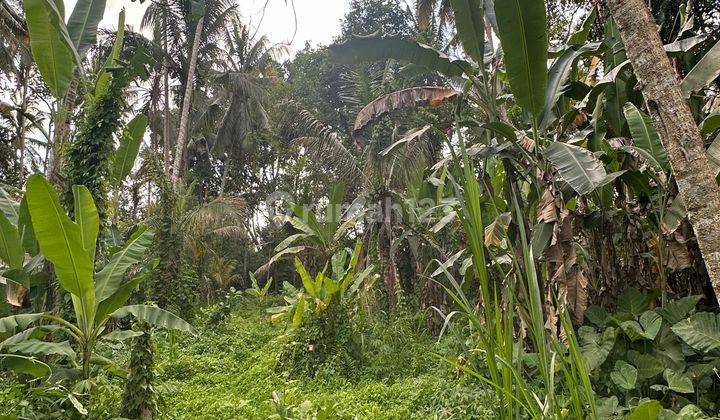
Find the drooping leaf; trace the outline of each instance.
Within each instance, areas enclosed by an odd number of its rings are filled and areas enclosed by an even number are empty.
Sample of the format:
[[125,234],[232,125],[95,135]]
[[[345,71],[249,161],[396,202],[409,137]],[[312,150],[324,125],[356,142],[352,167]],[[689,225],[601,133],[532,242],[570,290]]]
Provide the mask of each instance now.
[[689,96],[693,93],[702,89],[706,86],[720,74],[720,41],[718,41],[700,60],[687,74],[681,83],[681,87],[686,96]]
[[142,262],[146,256],[146,252],[152,243],[154,233],[142,227],[132,235],[123,248],[119,251],[113,254],[109,261],[99,272],[95,274],[95,292],[98,301],[103,301],[114,293],[120,285],[128,268],[135,264]]
[[548,40],[545,4],[543,0],[508,0],[495,2],[495,13],[499,31],[498,35],[503,48],[506,71],[514,97],[520,106],[533,115],[538,116],[543,107],[547,82],[547,60]]
[[482,66],[484,59],[485,31],[483,5],[483,0],[450,0],[450,4],[454,12],[455,21],[458,37],[467,55]]
[[414,41],[406,40],[400,37],[390,37],[382,38],[374,35],[363,37],[353,37],[344,43],[331,45],[329,49],[334,59],[343,64],[355,64],[363,62],[373,62],[391,59],[409,62],[416,65],[424,67],[432,71],[436,71],[448,77],[457,77],[467,72],[473,72],[470,64],[462,60],[452,60],[442,53],[429,46]]
[[603,166],[589,150],[580,147],[559,142],[552,142],[542,153],[552,164],[558,171],[565,181],[580,195],[585,195],[590,193],[603,184],[607,174]]
[[71,40],[64,22],[64,17],[54,0],[24,0],[23,2],[30,40],[31,52],[44,81],[54,96],[59,99],[64,97],[70,85],[76,64],[80,63],[80,59]]
[[102,339],[112,341],[124,341],[128,339],[138,337],[144,334],[144,331],[122,330],[115,330],[111,332],[102,336]]
[[98,23],[102,20],[105,9],[106,0],[78,0],[67,22],[67,30],[72,41],[77,51],[81,54],[88,48],[95,44],[98,31]]
[[664,211],[661,228],[662,228],[664,234],[668,235],[673,233],[680,225],[687,215],[686,207],[680,195],[677,195]]
[[699,35],[675,41],[669,44],[664,45],[664,48],[667,53],[672,56],[686,53],[691,52],[700,45],[707,39],[707,35]]
[[282,251],[286,249],[295,242],[309,237],[308,233],[300,233],[298,234],[294,234],[289,236],[279,243],[274,250],[276,253]]
[[418,129],[411,130],[400,139],[396,141],[391,145],[379,153],[382,157],[392,153],[414,141],[422,137],[432,126],[428,125]]
[[592,27],[595,22],[597,15],[597,7],[596,5],[586,17],[578,31],[572,34],[568,40],[567,44],[570,45],[580,46],[586,43],[588,39],[590,31]]
[[146,305],[131,305],[120,308],[110,315],[114,318],[119,319],[132,314],[134,317],[151,325],[156,327],[187,332],[196,335],[194,328],[188,323],[179,317],[167,311],[157,307]]
[[76,355],[75,351],[72,348],[68,341],[56,342],[47,342],[34,339],[20,342],[9,347],[9,351],[30,355],[58,355],[65,356],[71,359],[75,359]]
[[32,357],[10,354],[0,354],[0,367],[3,368],[12,370],[18,373],[25,374],[38,378],[42,378],[51,374],[51,370],[50,366]]
[[[125,11],[123,7],[118,17],[118,28],[112,50],[105,63],[105,67],[112,67],[116,65],[116,62],[120,56],[121,51],[124,40],[125,22]],[[95,87],[95,97],[98,98],[102,96],[107,90],[111,76],[111,72],[104,69],[98,77]]]
[[657,161],[663,170],[669,169],[669,161],[665,150],[661,142],[659,135],[653,126],[649,116],[645,115],[631,103],[627,102],[623,110],[636,147],[646,151]]
[[0,186],[0,212],[4,214],[7,218],[13,225],[18,222],[19,214],[19,205],[11,196],[7,191]]
[[720,128],[720,111],[716,111],[707,116],[701,123],[699,127],[702,134],[706,136],[714,132]]
[[461,93],[452,88],[436,87],[428,86],[430,87],[415,87],[393,92],[376,99],[368,104],[357,114],[354,125],[353,131],[354,135],[358,135],[366,126],[381,116],[395,110],[426,105],[433,106],[458,96]]
[[716,314],[705,312],[699,312],[686,319],[679,322],[672,326],[672,331],[690,346],[699,351],[708,352],[720,348],[720,314]]
[[5,333],[14,333],[17,329],[22,330],[31,324],[43,318],[44,313],[31,313],[29,314],[21,314],[0,318],[0,334]]

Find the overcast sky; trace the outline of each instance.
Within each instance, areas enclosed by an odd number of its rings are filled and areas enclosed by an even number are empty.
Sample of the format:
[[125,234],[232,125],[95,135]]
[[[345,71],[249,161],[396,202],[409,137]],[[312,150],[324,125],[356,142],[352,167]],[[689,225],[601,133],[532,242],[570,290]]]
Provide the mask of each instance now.
[[[313,44],[329,44],[340,31],[340,21],[347,9],[349,0],[295,0],[295,6],[297,14],[297,33],[292,44],[294,50],[302,49],[308,40]],[[295,23],[292,7],[285,4],[285,0],[269,0],[261,26],[259,34],[265,33],[272,43],[290,41],[294,33]],[[107,0],[107,5],[101,27],[115,29],[120,9],[126,7],[126,23],[137,30],[145,9],[151,0],[147,0],[144,4],[127,0]],[[241,14],[245,22],[255,27],[260,23],[263,6],[267,0],[237,0]],[[69,16],[77,0],[65,0],[66,12]]]

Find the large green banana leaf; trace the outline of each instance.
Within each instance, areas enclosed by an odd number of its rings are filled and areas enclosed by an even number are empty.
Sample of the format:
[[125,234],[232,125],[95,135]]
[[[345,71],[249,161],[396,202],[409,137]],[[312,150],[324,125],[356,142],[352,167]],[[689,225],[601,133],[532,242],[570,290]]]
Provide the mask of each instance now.
[[478,64],[482,66],[484,57],[485,31],[483,7],[483,0],[449,0],[454,12],[455,24],[458,36],[465,52]]
[[96,244],[99,231],[99,216],[91,194],[87,188],[83,186],[76,185],[72,187],[74,202],[75,224],[80,228],[83,250],[84,248],[93,262],[95,258]]
[[558,171],[564,180],[580,195],[585,195],[590,193],[598,187],[604,184],[607,175],[602,163],[598,161],[592,153],[586,149],[576,146],[559,142],[552,142],[542,153]]
[[518,104],[527,111],[537,117],[544,107],[547,79],[547,58],[548,44],[546,14],[544,0],[504,0],[495,2],[495,12],[499,31],[498,35],[503,48],[506,71],[510,84],[511,90]]
[[632,103],[628,102],[625,105],[623,110],[636,147],[646,151],[655,159],[663,170],[668,170],[669,166],[668,158],[665,150],[661,142],[659,135],[653,126],[649,116],[643,113]]
[[[71,221],[60,204],[56,191],[45,178],[37,174],[30,177],[27,182],[26,195],[28,206],[36,236],[42,253],[49,262],[53,263],[58,281],[62,287],[77,298],[79,306],[75,308],[79,319],[88,320],[92,319],[95,306],[95,291],[93,277],[94,262],[89,253],[83,246],[84,239],[90,239],[90,234],[84,234],[79,225]],[[84,211],[89,210],[86,205],[82,205]],[[85,231],[94,229],[86,226]]]
[[377,36],[369,36],[365,37],[354,37],[343,43],[331,45],[329,49],[334,59],[342,64],[355,64],[363,62],[372,62],[392,59],[404,61],[427,68],[429,70],[436,71],[449,77],[457,77],[467,72],[472,72],[472,68],[468,62],[461,60],[452,60],[444,54],[426,45],[396,37],[381,38]]
[[688,73],[683,80],[681,86],[685,94],[689,96],[694,92],[699,91],[720,75],[720,41],[718,41],[700,60]]
[[101,302],[109,297],[116,292],[122,282],[125,273],[129,267],[144,260],[146,251],[151,245],[154,234],[143,227],[132,236],[121,250],[112,255],[110,260],[99,272],[95,274],[95,292],[97,301]]
[[123,136],[121,140],[120,145],[114,154],[114,158],[112,176],[114,183],[119,185],[130,173],[135,163],[148,123],[148,117],[144,114],[139,114],[129,122],[125,128]]
[[89,47],[95,44],[97,38],[98,24],[102,20],[106,4],[106,0],[78,0],[71,14],[67,24],[67,30],[72,41],[77,51],[81,54]]
[[22,267],[25,255],[21,240],[16,227],[12,224],[4,214],[0,212],[0,261],[4,262],[9,268],[17,268]]
[[188,323],[179,317],[165,310],[154,306],[144,305],[132,305],[123,307],[112,313],[112,318],[122,318],[131,314],[138,319],[144,321],[153,326],[168,329],[188,332],[195,335],[196,333],[193,327]]
[[58,4],[53,0],[24,0],[23,2],[30,41],[31,52],[44,81],[53,95],[57,98],[64,98],[72,79],[75,66],[81,62],[80,58],[68,33],[64,21],[63,11],[58,8]]

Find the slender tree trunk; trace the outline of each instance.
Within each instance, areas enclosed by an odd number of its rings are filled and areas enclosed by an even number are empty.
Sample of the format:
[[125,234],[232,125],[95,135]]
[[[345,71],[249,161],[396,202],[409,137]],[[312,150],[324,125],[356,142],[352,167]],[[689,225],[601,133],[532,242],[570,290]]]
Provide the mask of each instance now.
[[[164,161],[163,163],[165,172],[169,174],[171,161],[170,150],[171,146],[170,139],[170,114],[169,110],[170,106],[169,99],[169,63],[166,55],[163,60],[163,87],[164,101],[163,124],[163,151]],[[167,34],[165,35],[163,41],[164,54],[168,54]],[[164,24],[166,25],[166,20]]]
[[173,188],[177,187],[182,167],[185,144],[187,140],[189,116],[197,62],[198,53],[204,24],[204,15],[198,22],[195,31],[189,64],[184,97],[183,102],[180,124],[172,175],[172,182]]
[[654,20],[644,0],[608,0],[607,2],[624,42],[627,56],[633,66],[653,120],[653,124],[659,132],[668,155],[680,194],[686,206],[689,220],[692,224],[716,297],[720,297],[720,190],[715,182],[715,177],[708,160],[703,140],[679,85],[678,78],[664,49]]

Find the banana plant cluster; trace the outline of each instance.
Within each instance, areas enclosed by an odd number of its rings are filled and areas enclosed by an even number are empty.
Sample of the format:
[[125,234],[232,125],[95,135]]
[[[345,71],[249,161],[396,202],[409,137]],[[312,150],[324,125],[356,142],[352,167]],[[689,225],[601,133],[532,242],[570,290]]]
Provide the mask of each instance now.
[[23,200],[41,255],[52,264],[58,283],[70,295],[74,312],[71,318],[48,312],[24,313],[0,319],[0,334],[6,337],[0,344],[0,365],[37,377],[49,376],[55,368],[48,360],[71,364],[70,374],[81,380],[85,390],[89,387],[94,367],[102,367],[114,372],[119,372],[112,362],[95,353],[95,347],[99,340],[126,339],[137,334],[130,330],[110,330],[107,326],[109,319],[120,319],[131,315],[153,326],[195,333],[188,323],[169,312],[154,306],[144,305],[125,305],[137,287],[157,264],[154,260],[130,280],[126,280],[126,271],[147,260],[146,252],[152,242],[153,234],[144,227],[138,228],[122,246],[112,250],[108,260],[104,265],[96,266],[96,247],[99,228],[99,215],[87,187],[73,186],[75,220],[71,219],[61,207],[57,193],[48,181],[40,175],[33,175],[28,180]]
[[295,257],[295,264],[297,271],[301,278],[303,287],[299,290],[287,282],[283,283],[286,305],[267,309],[273,321],[288,320],[293,328],[298,328],[310,316],[319,316],[333,305],[340,305],[355,297],[366,278],[372,273],[375,267],[371,265],[360,271],[356,270],[359,262],[363,244],[359,240],[351,254],[345,248],[333,255],[330,262],[331,268],[331,274],[326,276],[327,264],[324,270],[317,273],[314,279],[307,271],[299,258]]

